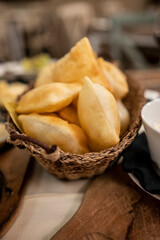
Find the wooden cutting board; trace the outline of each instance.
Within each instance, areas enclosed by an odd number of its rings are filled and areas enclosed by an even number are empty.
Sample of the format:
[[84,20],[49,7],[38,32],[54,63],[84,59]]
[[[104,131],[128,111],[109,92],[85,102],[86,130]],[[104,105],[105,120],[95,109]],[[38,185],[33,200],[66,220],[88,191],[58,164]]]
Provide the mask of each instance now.
[[25,189],[27,176],[27,170],[29,167],[30,158],[28,153],[17,148],[13,148],[1,154],[0,155],[0,237],[2,237],[9,228],[14,221],[19,212],[24,196]]
[[128,175],[121,170],[120,166],[117,166],[104,174],[96,178],[92,181],[85,194],[81,206],[69,222],[60,229],[51,239],[54,240],[117,240],[160,240],[160,202],[149,195],[136,186],[128,176]]

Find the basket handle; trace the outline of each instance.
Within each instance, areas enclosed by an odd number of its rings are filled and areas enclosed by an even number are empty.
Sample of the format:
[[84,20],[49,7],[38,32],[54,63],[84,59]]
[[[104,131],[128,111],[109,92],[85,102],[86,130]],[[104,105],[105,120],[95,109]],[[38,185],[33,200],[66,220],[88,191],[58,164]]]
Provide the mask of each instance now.
[[[33,138],[25,135],[23,134],[17,134],[13,132],[11,132],[10,137],[11,141],[13,141],[20,140],[29,142],[34,144],[42,148],[46,151],[46,153],[50,154],[55,152],[57,149],[57,145],[52,145],[49,147],[45,144],[40,141]],[[22,145],[18,145],[20,146],[16,146],[22,149],[23,148],[25,147]]]

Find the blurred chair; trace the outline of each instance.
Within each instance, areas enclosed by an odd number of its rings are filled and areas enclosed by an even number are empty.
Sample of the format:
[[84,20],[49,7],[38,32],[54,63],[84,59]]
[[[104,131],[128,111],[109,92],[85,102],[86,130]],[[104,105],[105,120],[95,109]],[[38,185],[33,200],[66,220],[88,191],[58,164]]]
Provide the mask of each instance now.
[[147,62],[141,53],[137,48],[132,38],[126,33],[124,29],[127,27],[138,26],[136,27],[142,26],[147,24],[151,24],[153,25],[155,18],[155,14],[151,12],[150,13],[130,14],[125,14],[117,16],[112,18],[112,28],[110,34],[110,41],[111,51],[114,57],[120,61],[121,63],[123,54],[121,53],[124,53],[132,64],[134,68],[139,69],[144,69],[148,67],[148,63]]
[[67,45],[67,51],[69,50],[71,46],[73,46],[76,42],[87,34],[87,30],[92,18],[94,17],[94,11],[92,5],[86,2],[72,2],[74,3],[69,3],[63,4],[57,7],[56,12],[57,18],[59,21],[61,27],[63,24],[63,38],[62,36],[63,41],[62,45]]
[[51,5],[49,1],[42,1],[38,2],[36,1],[33,3],[31,2],[18,5],[3,3],[5,4],[0,3],[0,11],[1,15],[0,28],[0,62],[7,61],[15,60],[19,60],[25,56],[31,57],[42,52],[47,52],[53,57],[59,57],[61,53],[61,49],[59,49],[57,33],[59,28],[56,19],[54,6]]
[[24,41],[22,32],[18,26],[16,22],[12,21],[9,21],[7,24],[7,29],[8,37],[7,35],[8,43],[8,47],[10,51],[10,56],[12,61],[18,61],[25,57],[25,54]]

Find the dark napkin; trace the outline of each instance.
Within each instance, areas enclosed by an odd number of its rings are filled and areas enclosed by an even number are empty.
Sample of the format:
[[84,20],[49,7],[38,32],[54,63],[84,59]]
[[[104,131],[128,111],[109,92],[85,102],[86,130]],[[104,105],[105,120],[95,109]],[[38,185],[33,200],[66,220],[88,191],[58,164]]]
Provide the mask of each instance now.
[[146,133],[143,133],[138,136],[137,136],[135,140],[128,149],[125,150],[123,154],[124,158],[123,162],[122,163],[122,169],[128,173],[133,173],[134,175],[139,181],[142,187],[147,191],[153,194],[160,194],[160,175],[159,177],[155,170],[155,166],[151,158],[149,151],[147,140],[145,134]]

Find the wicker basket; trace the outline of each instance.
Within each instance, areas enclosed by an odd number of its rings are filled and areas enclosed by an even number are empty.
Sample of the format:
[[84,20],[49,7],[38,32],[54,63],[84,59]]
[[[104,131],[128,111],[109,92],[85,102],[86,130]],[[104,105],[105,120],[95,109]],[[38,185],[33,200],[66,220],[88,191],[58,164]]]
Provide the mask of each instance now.
[[10,142],[16,146],[22,149],[27,149],[31,155],[31,156],[35,157],[38,162],[46,169],[50,172],[56,175],[60,178],[64,178],[72,180],[87,177],[89,178],[95,175],[100,174],[104,172],[106,168],[110,167],[118,158],[125,148],[126,148],[130,145],[135,138],[141,125],[141,109],[145,102],[143,95],[143,90],[139,83],[132,79],[128,78],[129,89],[129,93],[124,102],[129,111],[131,116],[131,120],[129,128],[118,144],[113,147],[104,150],[100,152],[93,152],[87,153],[83,155],[79,154],[73,154],[67,153],[62,151],[58,146],[54,145],[50,148],[44,144],[19,132],[14,124],[10,118],[6,124],[7,129],[10,134]]

